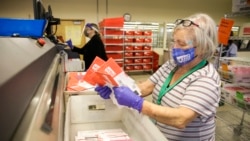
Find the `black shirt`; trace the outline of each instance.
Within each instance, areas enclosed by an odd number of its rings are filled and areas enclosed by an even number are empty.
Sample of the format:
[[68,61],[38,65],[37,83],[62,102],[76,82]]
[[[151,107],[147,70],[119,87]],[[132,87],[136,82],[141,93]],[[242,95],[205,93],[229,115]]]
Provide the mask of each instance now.
[[106,54],[104,45],[99,35],[95,34],[97,35],[95,35],[81,48],[74,47],[72,51],[77,52],[80,54],[83,54],[83,59],[85,63],[85,70],[87,70],[88,69],[95,58],[97,56],[104,60],[105,61],[107,61],[108,58]]

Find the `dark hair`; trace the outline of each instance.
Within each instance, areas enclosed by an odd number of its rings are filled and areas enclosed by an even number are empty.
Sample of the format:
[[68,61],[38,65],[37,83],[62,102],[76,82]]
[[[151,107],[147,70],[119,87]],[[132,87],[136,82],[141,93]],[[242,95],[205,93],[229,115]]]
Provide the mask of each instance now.
[[232,38],[231,40],[230,38],[234,36],[233,30],[232,32],[231,30],[228,42],[228,45],[231,45],[233,42]]
[[234,32],[232,30],[230,33],[230,37],[233,36],[234,36]]

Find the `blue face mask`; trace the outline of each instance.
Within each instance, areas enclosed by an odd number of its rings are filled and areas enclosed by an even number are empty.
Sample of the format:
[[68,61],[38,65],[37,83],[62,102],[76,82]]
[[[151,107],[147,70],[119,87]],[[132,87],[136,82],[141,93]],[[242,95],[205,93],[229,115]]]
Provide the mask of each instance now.
[[192,61],[195,57],[195,48],[193,47],[194,48],[184,49],[186,50],[179,48],[173,48],[172,53],[173,58],[177,65],[180,66],[187,64]]

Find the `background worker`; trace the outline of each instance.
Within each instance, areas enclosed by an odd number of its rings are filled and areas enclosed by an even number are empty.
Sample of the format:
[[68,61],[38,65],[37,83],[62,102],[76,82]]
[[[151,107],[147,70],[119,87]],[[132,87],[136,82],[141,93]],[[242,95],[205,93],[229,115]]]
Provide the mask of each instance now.
[[84,35],[91,39],[81,48],[77,48],[79,47],[74,46],[72,50],[74,52],[78,52],[78,53],[83,55],[83,59],[85,63],[85,70],[87,70],[95,58],[97,56],[106,61],[108,58],[106,54],[105,48],[100,35],[98,26],[94,23],[88,23],[85,25],[84,34]]

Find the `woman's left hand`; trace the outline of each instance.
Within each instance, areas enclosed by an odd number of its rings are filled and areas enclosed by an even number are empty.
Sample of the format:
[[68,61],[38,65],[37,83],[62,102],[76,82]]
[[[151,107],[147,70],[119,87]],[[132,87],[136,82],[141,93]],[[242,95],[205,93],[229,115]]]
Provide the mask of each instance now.
[[118,103],[121,105],[127,106],[137,110],[139,112],[141,112],[142,108],[142,106],[144,99],[137,95],[129,88],[125,86],[121,86],[119,87],[113,87],[114,93]]

